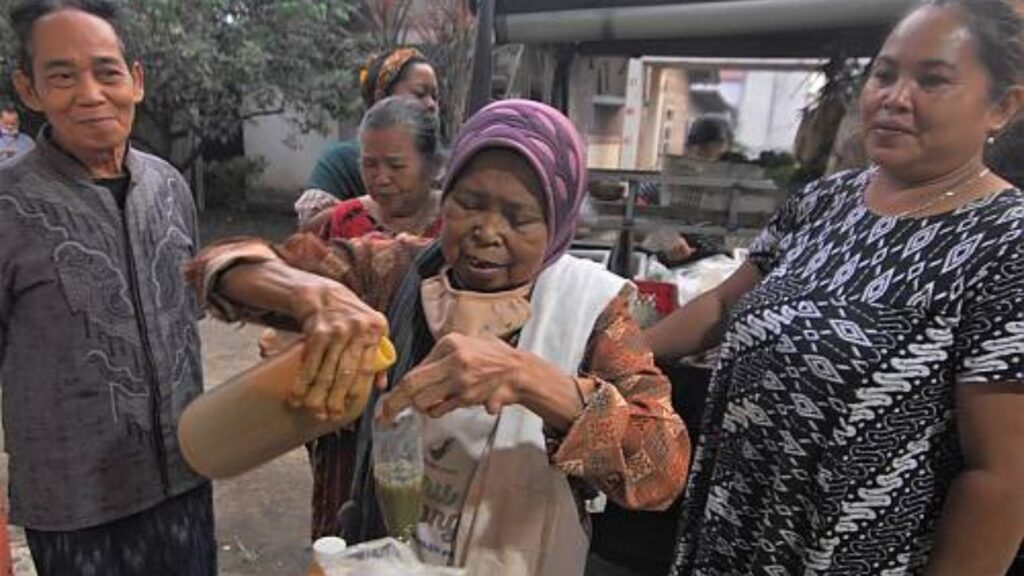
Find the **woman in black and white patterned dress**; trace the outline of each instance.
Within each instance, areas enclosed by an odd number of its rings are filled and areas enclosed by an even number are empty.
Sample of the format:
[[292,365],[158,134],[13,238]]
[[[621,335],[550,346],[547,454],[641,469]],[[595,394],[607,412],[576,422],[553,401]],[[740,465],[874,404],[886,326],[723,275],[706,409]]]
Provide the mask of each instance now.
[[1024,194],[985,168],[981,159],[986,139],[998,133],[1022,106],[1024,57],[1021,17],[1003,0],[934,0],[913,11],[891,32],[860,99],[872,169],[845,173],[814,183],[790,199],[751,248],[751,259],[721,287],[687,306],[647,333],[658,356],[681,356],[721,341],[721,361],[711,384],[704,428],[684,501],[673,574],[1002,574],[1010,567],[1024,536],[1024,212]]

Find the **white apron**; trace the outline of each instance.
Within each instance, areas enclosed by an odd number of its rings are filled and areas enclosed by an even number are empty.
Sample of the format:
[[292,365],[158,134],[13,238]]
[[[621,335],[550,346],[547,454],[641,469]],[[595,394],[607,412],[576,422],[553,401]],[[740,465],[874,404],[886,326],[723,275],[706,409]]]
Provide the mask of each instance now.
[[[488,415],[482,407],[459,409],[439,419],[427,419],[424,430],[426,473],[424,516],[417,535],[421,556],[430,563],[466,566],[471,574],[518,576],[570,576],[583,574],[589,543],[580,522],[576,502],[565,475],[549,463],[541,418],[521,406],[509,406],[497,416]],[[539,275],[531,296],[531,317],[520,334],[518,348],[545,358],[568,375],[576,377],[597,319],[627,282],[592,262],[565,255]]]

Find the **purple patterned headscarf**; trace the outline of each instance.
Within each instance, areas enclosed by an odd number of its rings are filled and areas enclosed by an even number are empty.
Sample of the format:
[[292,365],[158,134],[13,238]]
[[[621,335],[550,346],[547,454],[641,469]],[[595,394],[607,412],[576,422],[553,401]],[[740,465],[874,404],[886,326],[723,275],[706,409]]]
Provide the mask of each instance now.
[[477,154],[486,149],[501,148],[511,149],[525,157],[537,175],[542,187],[540,200],[546,211],[549,242],[543,264],[546,268],[568,250],[575,232],[578,213],[586,194],[586,168],[585,147],[572,122],[556,109],[538,102],[520,99],[509,99],[493,103],[480,110],[463,126],[453,147],[443,188],[446,195],[462,171]]

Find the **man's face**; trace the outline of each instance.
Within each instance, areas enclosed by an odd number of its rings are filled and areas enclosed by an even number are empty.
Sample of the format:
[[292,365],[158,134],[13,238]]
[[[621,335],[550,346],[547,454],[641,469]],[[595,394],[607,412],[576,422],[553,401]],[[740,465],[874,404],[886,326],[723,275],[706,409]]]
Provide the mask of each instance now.
[[40,18],[33,26],[31,38],[32,78],[21,72],[15,73],[15,82],[22,100],[31,108],[45,115],[57,143],[67,152],[79,158],[123,150],[131,131],[136,106],[143,98],[143,79],[141,66],[137,63],[131,65],[126,62],[120,41],[112,26],[100,18],[76,9],[63,9]]
[[0,112],[0,133],[7,135],[13,135],[18,133],[19,129],[19,117],[17,113],[12,111]]

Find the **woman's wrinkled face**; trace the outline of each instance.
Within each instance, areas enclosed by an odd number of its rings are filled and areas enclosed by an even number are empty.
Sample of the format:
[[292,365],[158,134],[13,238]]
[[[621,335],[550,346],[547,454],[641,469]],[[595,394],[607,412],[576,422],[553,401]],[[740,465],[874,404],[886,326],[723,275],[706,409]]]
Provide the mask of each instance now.
[[22,72],[15,73],[15,82],[22,100],[32,109],[45,115],[52,128],[55,139],[68,152],[77,156],[111,152],[124,146],[130,135],[136,106],[143,99],[143,78],[141,66],[137,63],[130,65],[126,62],[120,41],[111,25],[100,18],[76,9],[65,9],[43,16],[33,26],[30,44],[32,60],[31,78]]
[[451,268],[457,282],[462,288],[482,292],[503,291],[526,284],[534,279],[541,270],[549,239],[545,211],[540,201],[541,193],[540,181],[526,160],[518,154],[509,150],[496,149],[482,151],[469,163],[446,196],[443,205],[444,227],[441,238],[441,247],[445,260]]
[[979,154],[988,135],[1008,122],[1004,103],[993,100],[991,79],[979,56],[976,42],[965,24],[960,10],[952,7],[918,9],[901,22],[889,37],[877,59],[861,95],[861,110],[868,156],[882,168],[908,181],[921,181],[949,174]]
[[426,164],[416,148],[413,134],[407,126],[396,125],[387,128],[364,130],[360,137],[360,166],[362,179],[369,195],[388,217],[407,217],[419,213],[426,202],[430,201],[430,176],[426,174]]
[[402,77],[391,89],[389,96],[411,96],[423,103],[429,112],[436,114],[438,109],[438,84],[435,72],[432,66],[424,62],[420,62],[409,65],[402,73]]

